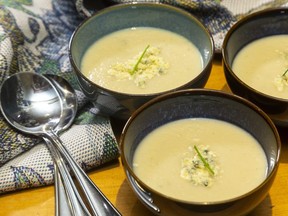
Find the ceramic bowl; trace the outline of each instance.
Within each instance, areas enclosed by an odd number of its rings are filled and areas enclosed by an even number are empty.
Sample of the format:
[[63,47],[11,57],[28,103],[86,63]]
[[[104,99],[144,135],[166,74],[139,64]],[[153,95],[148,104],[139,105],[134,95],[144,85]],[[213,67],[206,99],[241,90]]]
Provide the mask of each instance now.
[[[232,68],[233,63],[240,50],[248,44],[258,39],[269,36],[276,35],[288,34],[288,8],[275,8],[277,9],[272,9],[261,11],[251,14],[237,22],[228,32],[224,40],[222,52],[223,60],[223,64],[226,80],[232,92],[245,98],[253,102],[265,111],[269,115],[276,125],[287,127],[288,125],[288,100],[269,95],[253,88],[242,80],[240,79]],[[259,50],[259,55],[261,54],[261,50]]]
[[121,4],[109,7],[97,13],[86,20],[77,28],[71,38],[69,48],[71,64],[78,78],[81,87],[84,93],[99,109],[101,113],[118,118],[127,119],[135,109],[152,98],[165,92],[150,94],[128,94],[110,90],[94,83],[82,74],[80,66],[85,51],[97,40],[115,31],[127,28],[138,27],[153,27],[171,31],[185,37],[197,46],[203,59],[203,70],[193,80],[189,80],[183,85],[168,91],[174,91],[179,89],[203,87],[207,81],[211,71],[212,61],[214,53],[214,44],[211,35],[199,20],[187,12],[172,6],[155,3],[136,3],[132,4]]
[[[189,90],[182,90],[160,96],[151,100],[139,108],[131,117],[126,124],[121,135],[120,143],[121,157],[123,165],[128,181],[136,195],[143,204],[156,215],[168,215],[188,216],[195,215],[216,216],[231,215],[235,216],[248,214],[251,211],[265,198],[273,182],[277,172],[281,147],[280,139],[276,127],[270,118],[254,104],[245,99],[238,96],[214,90],[200,89],[191,89]],[[251,134],[261,145],[266,155],[268,164],[267,173],[265,180],[255,188],[245,194],[238,197],[217,202],[193,202],[183,201],[164,195],[153,189],[143,182],[135,173],[133,169],[133,158],[138,145],[144,137],[156,128],[169,122],[181,119],[194,118],[198,117],[209,118],[225,121],[238,126]],[[165,148],[165,142],[162,147]]]

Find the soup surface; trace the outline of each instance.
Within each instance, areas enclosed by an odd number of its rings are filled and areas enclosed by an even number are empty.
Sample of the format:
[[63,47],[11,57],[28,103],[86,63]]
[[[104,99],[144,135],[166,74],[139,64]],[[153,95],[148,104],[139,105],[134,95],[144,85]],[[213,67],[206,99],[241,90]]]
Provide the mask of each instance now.
[[[264,179],[267,173],[267,159],[263,150],[259,143],[248,133],[242,129],[229,123],[218,120],[203,118],[193,118],[191,119],[178,120],[164,125],[154,130],[143,139],[137,148],[133,160],[133,168],[136,174],[142,181],[155,190],[161,193],[174,198],[187,201],[204,202],[220,201],[235,197],[243,194],[258,186]],[[200,157],[208,164],[211,170],[206,167]],[[196,152],[200,151],[200,155]]]
[[81,69],[84,75],[94,82],[103,87],[116,91],[125,93],[142,94],[161,92],[183,85],[197,76],[202,71],[203,65],[203,61],[200,53],[196,46],[187,39],[179,35],[172,32],[160,29],[147,27],[134,28],[121,30],[110,34],[97,41],[88,49],[83,57],[81,64]]
[[244,82],[253,88],[268,95],[274,96],[279,98],[288,99],[288,35],[276,35],[262,38],[252,42],[243,48],[235,58],[233,63],[232,68],[236,75]]

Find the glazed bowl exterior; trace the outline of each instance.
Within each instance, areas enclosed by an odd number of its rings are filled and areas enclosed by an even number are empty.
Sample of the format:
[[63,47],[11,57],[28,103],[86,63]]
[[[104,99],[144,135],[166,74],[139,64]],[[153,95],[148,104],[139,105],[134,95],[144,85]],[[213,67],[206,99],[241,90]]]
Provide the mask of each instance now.
[[270,9],[257,12],[247,16],[239,21],[230,29],[225,37],[222,50],[223,64],[226,80],[232,92],[245,98],[253,102],[267,113],[277,126],[281,126],[288,127],[288,100],[274,97],[263,93],[256,90],[242,81],[232,69],[232,65],[235,58],[239,51],[245,46],[253,41],[263,37],[275,35],[288,34],[288,8],[277,8],[275,9]]
[[[270,118],[260,109],[255,105],[247,100],[238,96],[214,90],[200,89],[191,89],[189,90],[182,90],[160,96],[151,100],[139,108],[131,117],[126,124],[121,135],[120,143],[121,157],[127,179],[136,195],[142,203],[156,215],[175,216],[173,215],[184,216],[220,216],[231,215],[235,216],[247,214],[255,208],[267,195],[276,175],[278,167],[281,148],[280,137],[274,124]],[[249,132],[261,145],[267,157],[268,167],[266,179],[258,186],[247,193],[235,198],[223,201],[215,202],[186,202],[170,197],[168,197],[154,190],[147,185],[137,176],[133,170],[133,159],[136,148],[143,138],[152,131],[162,125],[175,120],[191,118],[197,117],[217,119],[231,123]]]
[[89,80],[81,71],[81,61],[85,52],[94,42],[110,33],[126,28],[139,27],[153,27],[171,31],[185,37],[193,43],[199,50],[203,59],[203,69],[199,75],[192,80],[187,80],[187,83],[169,91],[174,91],[180,89],[202,87],[206,84],[211,71],[213,55],[214,55],[214,43],[212,37],[209,32],[199,20],[187,12],[172,6],[155,3],[136,3],[132,4],[120,4],[106,8],[85,20],[75,31],[71,38],[69,49],[70,60],[73,68],[78,78],[80,86],[84,93],[99,109],[104,114],[119,118],[126,119],[130,116],[132,112],[144,103],[164,92],[153,94],[127,94],[110,90],[102,87]]

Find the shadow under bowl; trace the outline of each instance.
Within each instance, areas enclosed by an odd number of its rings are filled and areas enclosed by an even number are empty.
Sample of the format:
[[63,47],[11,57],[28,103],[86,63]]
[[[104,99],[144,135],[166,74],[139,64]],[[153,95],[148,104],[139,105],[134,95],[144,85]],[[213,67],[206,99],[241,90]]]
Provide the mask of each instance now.
[[[272,96],[259,91],[253,88],[241,80],[233,70],[232,67],[235,58],[241,49],[250,43],[258,39],[274,35],[288,35],[288,8],[276,8],[274,9],[268,9],[251,14],[241,19],[230,29],[225,37],[222,50],[223,64],[226,81],[232,92],[249,100],[254,103],[266,112],[277,126],[288,127],[288,99],[284,99]],[[259,55],[261,54],[261,50],[259,50]]]
[[[120,142],[121,158],[127,179],[135,194],[144,205],[156,215],[173,215],[186,216],[190,215],[209,216],[216,216],[231,215],[235,216],[247,214],[255,208],[267,195],[276,175],[278,167],[281,147],[280,137],[275,126],[270,118],[260,109],[255,105],[242,97],[214,90],[200,89],[189,89],[163,95],[151,100],[139,108],[131,117],[126,124],[122,132]],[[268,167],[266,179],[254,189],[247,193],[235,198],[217,202],[186,202],[170,197],[164,195],[153,189],[143,182],[133,171],[133,158],[136,150],[140,142],[152,131],[160,126],[175,120],[193,118],[199,118],[197,117],[216,119],[228,122],[241,128],[250,133],[261,145],[266,155]]]
[[201,22],[189,13],[185,11],[175,7],[163,4],[153,3],[136,3],[132,4],[120,4],[106,8],[97,13],[86,20],[76,29],[71,38],[69,46],[69,55],[72,66],[78,78],[80,86],[84,93],[99,109],[101,113],[118,118],[125,119],[129,118],[131,114],[136,109],[144,103],[152,98],[166,92],[151,94],[129,94],[113,91],[96,84],[87,78],[81,71],[81,63],[83,56],[88,48],[97,40],[109,34],[119,30],[135,27],[151,27],[158,28],[174,32],[186,38],[194,44],[199,50],[203,60],[203,70],[193,80],[189,80],[183,85],[165,92],[175,91],[179,89],[203,87],[206,83],[210,74],[212,65],[212,61],[214,53],[214,43],[211,35]]

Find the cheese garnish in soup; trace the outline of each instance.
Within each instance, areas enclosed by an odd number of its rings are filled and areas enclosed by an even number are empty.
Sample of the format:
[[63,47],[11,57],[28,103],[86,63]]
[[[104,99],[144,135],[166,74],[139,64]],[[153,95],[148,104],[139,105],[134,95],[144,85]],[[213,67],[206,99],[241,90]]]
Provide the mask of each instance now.
[[232,68],[235,74],[244,82],[248,85],[257,90],[268,95],[274,96],[279,98],[288,99],[288,35],[276,35],[262,38],[254,41],[247,45],[237,54],[233,63]]
[[170,31],[162,29],[146,27],[137,27],[116,31],[98,40],[86,51],[81,62],[81,71],[85,76],[95,83],[105,88],[119,92],[126,93],[139,94],[156,93],[169,90],[185,84],[200,74],[203,68],[203,60],[199,51],[196,46],[184,37]]
[[201,118],[193,118],[174,121],[161,126],[150,133],[141,141],[136,150],[133,160],[133,169],[136,175],[147,185],[156,191],[170,197],[181,200],[195,202],[205,202],[222,201],[242,195],[253,189],[263,182],[267,173],[267,159],[261,146],[254,137],[244,130],[230,123],[215,119]]

